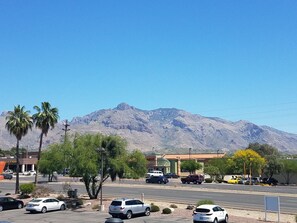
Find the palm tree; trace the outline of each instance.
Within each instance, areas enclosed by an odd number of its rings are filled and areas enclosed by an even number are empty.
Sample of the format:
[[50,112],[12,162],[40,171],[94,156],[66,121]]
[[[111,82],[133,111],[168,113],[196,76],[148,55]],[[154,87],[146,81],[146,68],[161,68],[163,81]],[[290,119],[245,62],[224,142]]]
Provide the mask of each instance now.
[[[55,125],[58,121],[59,117],[57,108],[52,108],[49,102],[42,102],[41,107],[40,109],[38,106],[34,106],[34,108],[37,112],[37,113],[33,115],[33,119],[37,128],[41,129],[40,140],[38,154],[37,160],[39,163],[41,152],[41,150],[43,138],[44,134],[46,137],[50,128],[52,128],[53,129]],[[35,184],[37,184],[37,173],[35,176]],[[36,174],[38,170],[38,165],[37,163],[36,170]]]
[[6,125],[5,125],[8,131],[15,136],[17,140],[16,151],[16,179],[15,194],[19,194],[19,142],[22,138],[24,136],[28,133],[28,130],[32,128],[33,124],[32,118],[29,113],[31,112],[27,111],[24,111],[25,107],[19,105],[14,107],[14,111],[9,111],[7,116],[6,119],[7,120]]

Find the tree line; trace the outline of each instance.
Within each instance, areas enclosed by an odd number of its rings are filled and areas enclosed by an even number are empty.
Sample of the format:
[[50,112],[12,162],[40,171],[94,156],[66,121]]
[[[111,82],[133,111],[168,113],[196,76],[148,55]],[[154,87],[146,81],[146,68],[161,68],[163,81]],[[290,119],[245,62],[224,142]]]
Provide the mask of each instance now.
[[250,178],[253,176],[260,176],[264,175],[270,178],[277,174],[281,174],[284,178],[286,184],[290,184],[290,181],[295,174],[297,174],[297,162],[296,157],[292,156],[283,155],[275,148],[267,144],[252,143],[246,148],[241,150],[237,150],[234,154],[218,159],[213,159],[206,163],[204,169],[204,173],[209,174],[212,178],[216,178],[223,179],[225,175],[246,175]]

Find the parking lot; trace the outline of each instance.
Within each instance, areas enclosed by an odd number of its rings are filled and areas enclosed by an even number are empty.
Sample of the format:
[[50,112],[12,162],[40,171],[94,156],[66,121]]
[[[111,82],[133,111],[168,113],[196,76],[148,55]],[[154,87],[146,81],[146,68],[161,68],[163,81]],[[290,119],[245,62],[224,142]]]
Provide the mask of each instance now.
[[[70,210],[49,212],[44,214],[39,213],[33,214],[28,213],[23,209],[19,209],[15,210],[10,210],[1,212],[0,219],[0,223],[5,221],[15,223],[30,223],[34,222],[43,223],[53,223],[51,222],[60,223],[101,223],[105,223],[110,216],[110,215],[106,213],[96,212],[90,212],[74,211]],[[173,218],[169,216],[156,216],[152,215],[147,217],[143,216],[138,217],[127,220],[123,220],[124,222],[135,223],[163,223],[182,222],[184,223],[189,222],[193,222],[189,219],[181,218],[176,218],[178,217]]]

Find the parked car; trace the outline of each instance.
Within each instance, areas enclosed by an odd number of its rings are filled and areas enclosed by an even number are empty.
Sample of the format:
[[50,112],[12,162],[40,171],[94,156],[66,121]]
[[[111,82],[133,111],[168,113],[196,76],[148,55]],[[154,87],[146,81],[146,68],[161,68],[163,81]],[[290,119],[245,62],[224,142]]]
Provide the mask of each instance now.
[[178,175],[174,173],[167,173],[163,175],[167,178],[179,178],[179,175]]
[[2,175],[4,179],[9,179],[10,181],[13,177],[13,175],[11,174],[5,173],[4,173],[0,174],[1,175]]
[[7,169],[3,172],[9,174],[13,174],[13,170]]
[[187,177],[183,177],[182,176],[181,181],[184,185],[185,183],[190,184],[190,183],[197,184],[201,184],[204,180],[204,176],[202,175],[194,174],[190,174],[192,175],[188,175]]
[[169,182],[169,180],[164,176],[151,176],[151,177],[146,179],[146,183],[152,183],[165,184]]
[[193,223],[204,222],[213,222],[211,223],[225,222],[227,223],[229,217],[227,211],[226,211],[221,207],[217,205],[201,205],[197,207],[196,208],[193,213]]
[[28,176],[32,176],[36,175],[36,171],[32,170],[28,171],[23,172],[23,175]]
[[229,184],[238,184],[239,182],[242,178],[243,177],[235,176],[231,176],[233,177],[226,182]]
[[23,201],[15,199],[11,197],[4,196],[0,196],[0,213],[2,210],[15,209],[20,209],[24,207],[24,205]]
[[277,180],[274,178],[263,178],[261,181],[261,183],[266,184],[273,185],[274,186],[278,184],[278,180]]
[[162,171],[156,170],[152,170],[154,171],[149,172],[146,174],[146,178],[150,178],[152,176],[163,176],[164,175]]
[[111,217],[125,217],[128,219],[132,218],[133,215],[142,214],[146,216],[149,216],[150,214],[151,207],[149,204],[145,204],[141,201],[137,199],[121,198],[120,199],[116,199],[112,201],[109,207],[109,214],[113,216]]
[[28,211],[31,213],[37,212],[46,213],[47,211],[60,210],[64,210],[66,209],[66,205],[64,201],[61,201],[55,198],[50,198],[50,197],[48,198],[35,198],[29,202],[28,203],[26,206],[26,211]]

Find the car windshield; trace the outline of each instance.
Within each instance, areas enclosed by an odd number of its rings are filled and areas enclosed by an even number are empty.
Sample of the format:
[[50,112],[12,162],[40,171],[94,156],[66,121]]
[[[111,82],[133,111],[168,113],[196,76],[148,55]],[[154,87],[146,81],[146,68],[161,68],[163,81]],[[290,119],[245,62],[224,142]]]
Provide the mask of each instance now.
[[211,212],[210,211],[210,210],[206,208],[196,208],[196,212],[205,213]]
[[112,201],[111,205],[114,206],[121,206],[122,202],[120,201]]

